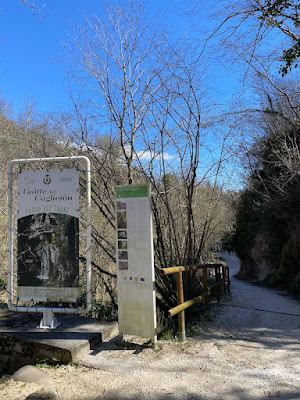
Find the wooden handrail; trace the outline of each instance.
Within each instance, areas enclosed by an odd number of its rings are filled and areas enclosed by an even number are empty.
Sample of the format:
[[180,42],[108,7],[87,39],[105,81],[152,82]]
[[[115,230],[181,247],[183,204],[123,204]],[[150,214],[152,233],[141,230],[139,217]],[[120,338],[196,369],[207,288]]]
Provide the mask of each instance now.
[[225,267],[227,266],[226,263],[222,262],[218,262],[216,263],[208,263],[190,266],[179,266],[164,268],[160,270],[160,274],[162,275],[166,275],[181,272],[185,272],[202,269],[206,268]]
[[[223,292],[230,291],[229,269],[226,263],[219,261],[219,262],[185,266],[178,266],[160,269],[160,274],[163,275],[176,274],[177,298],[178,305],[168,311],[170,318],[178,313],[180,341],[185,341],[186,338],[185,333],[185,314],[184,310],[191,306],[204,300],[206,311],[209,307],[210,289],[216,287],[218,288],[217,295],[217,300],[220,301],[221,288],[223,285]],[[184,301],[183,284],[183,280],[182,276],[183,272],[193,271],[203,269],[203,278],[204,294],[188,301]],[[208,287],[207,270],[211,268],[215,269],[216,282]],[[220,280],[222,274],[223,281]]]

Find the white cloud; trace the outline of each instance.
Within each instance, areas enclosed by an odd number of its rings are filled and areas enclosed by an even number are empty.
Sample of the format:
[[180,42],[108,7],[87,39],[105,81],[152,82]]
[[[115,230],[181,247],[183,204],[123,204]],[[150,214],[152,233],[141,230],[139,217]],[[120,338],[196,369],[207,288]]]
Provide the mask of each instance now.
[[[157,158],[161,159],[162,158],[162,154],[161,153],[157,153],[147,150],[148,151],[144,151],[141,150],[137,152],[134,158],[137,159],[146,161],[150,161],[152,159]],[[164,152],[163,155],[164,160],[172,160],[176,158],[174,155]]]

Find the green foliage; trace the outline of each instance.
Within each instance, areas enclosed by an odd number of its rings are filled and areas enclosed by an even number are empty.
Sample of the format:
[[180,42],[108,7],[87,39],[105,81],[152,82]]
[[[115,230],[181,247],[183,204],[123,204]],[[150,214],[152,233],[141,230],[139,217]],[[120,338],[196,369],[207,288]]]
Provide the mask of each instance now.
[[291,282],[290,287],[291,292],[298,296],[300,296],[300,272],[298,272],[298,273]]
[[169,318],[161,325],[162,327],[160,331],[158,333],[158,339],[170,341],[174,340],[174,338],[176,334],[178,331],[178,318],[174,317],[176,318]]
[[174,332],[172,330],[165,328],[158,336],[159,339],[162,340],[170,341],[173,340],[174,336]]
[[203,330],[203,329],[200,324],[195,324],[190,326],[189,326],[186,331],[186,335],[189,337],[195,336],[196,335],[202,332]]
[[104,305],[99,302],[95,300],[92,300],[92,303],[91,310],[88,315],[95,319],[103,321],[116,321],[117,319],[117,311],[115,308]]
[[0,301],[0,309],[7,309],[8,307],[7,303],[6,303],[2,301]]
[[43,368],[49,368],[51,365],[52,367],[54,366],[58,367],[61,362],[58,358],[54,357],[50,358],[40,359],[36,360],[36,367]]
[[0,137],[0,146],[2,150],[5,150],[10,152],[14,152],[19,149],[22,143],[20,142],[22,141],[16,138],[10,138]]
[[50,365],[46,362],[49,360],[42,360],[36,363],[36,367],[42,368],[46,368]]
[[298,1],[288,0],[267,0],[261,4],[259,8],[261,15],[260,19],[268,26],[275,28],[278,28],[284,33],[292,39],[292,46],[289,48],[284,50],[282,58],[283,64],[281,64],[279,72],[284,76],[294,67],[295,68],[298,66],[296,62],[300,55],[300,40],[299,36],[300,16],[299,12],[300,10],[300,5]]
[[280,265],[278,269],[272,278],[271,283],[276,286],[283,286],[296,295],[300,295],[300,254],[300,231],[298,227],[293,231],[291,232],[288,239],[282,247],[281,257],[281,261]]
[[223,235],[221,240],[222,244],[222,250],[225,251],[229,252],[234,251],[234,242],[235,232],[231,230],[232,231],[228,231]]
[[283,65],[281,65],[279,72],[281,72],[282,76],[285,76],[290,70],[291,72],[292,67],[297,68],[298,64],[294,62],[299,58],[300,54],[300,39],[298,39],[294,45],[290,48],[288,49],[283,51],[283,55],[282,60],[286,63]]
[[5,384],[10,378],[10,376],[6,375],[2,375],[4,376],[0,377],[0,385],[3,384]]
[[267,0],[263,12],[264,17],[273,16],[271,17],[281,16],[283,12],[287,11],[285,10],[291,7],[291,3],[290,0]]
[[257,194],[250,190],[245,190],[240,199],[238,206],[238,210],[236,220],[236,230],[231,240],[233,249],[241,259],[245,258],[249,251],[253,247],[253,242],[261,224],[262,215],[257,207]]
[[1,277],[0,280],[0,291],[6,289],[7,285],[7,281],[6,283]]

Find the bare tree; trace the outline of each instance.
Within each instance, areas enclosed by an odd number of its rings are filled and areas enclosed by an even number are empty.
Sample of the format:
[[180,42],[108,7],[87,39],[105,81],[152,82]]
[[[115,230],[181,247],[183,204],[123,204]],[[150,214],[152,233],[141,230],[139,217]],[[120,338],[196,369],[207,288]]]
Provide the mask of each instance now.
[[[299,128],[300,124],[299,103],[299,90],[297,84],[290,79],[287,83],[280,86],[266,85],[261,89],[260,94],[262,101],[262,110],[256,117],[251,119],[251,123],[257,125],[262,134],[255,141],[251,151],[247,152],[248,156],[247,168],[249,177],[251,175],[256,183],[260,181],[261,185],[254,185],[253,189],[257,191],[262,197],[266,203],[273,202],[275,197],[284,199],[287,193],[290,189],[291,184],[297,180],[300,173],[299,168]],[[262,171],[270,171],[270,174],[262,173]]]
[[[113,273],[115,257],[114,230],[114,184],[151,182],[153,194],[152,206],[155,224],[155,262],[158,269],[172,265],[199,263],[218,236],[217,227],[220,220],[218,207],[221,203],[221,190],[218,189],[222,163],[233,154],[229,145],[230,137],[226,134],[218,143],[218,149],[212,149],[211,140],[217,133],[213,124],[212,111],[213,105],[208,105],[203,84],[203,68],[190,44],[183,41],[173,43],[162,30],[157,17],[149,21],[142,4],[132,1],[126,9],[119,7],[108,8],[106,18],[102,21],[96,17],[84,17],[85,27],[74,29],[76,36],[64,45],[72,67],[71,76],[81,87],[71,93],[73,101],[77,126],[73,133],[82,152],[89,154],[93,165],[93,201],[97,208],[93,233],[96,243],[106,255],[96,268],[103,273]],[[157,282],[160,306],[165,309],[175,300],[170,281],[167,286],[158,276]],[[103,260],[107,260],[105,267],[101,266]]]
[[149,24],[142,5],[132,0],[126,8],[116,7],[108,8],[106,18],[107,23],[103,23],[97,16],[89,17],[85,16],[85,27],[73,29],[75,37],[65,48],[75,66],[73,70],[73,77],[90,91],[89,105],[94,111],[93,118],[105,126],[105,130],[112,130],[118,133],[123,157],[127,167],[127,183],[133,183],[133,171],[134,148],[141,135],[141,129],[154,97],[160,86],[157,76],[163,67],[160,62],[159,47],[161,51],[163,37],[159,23],[155,17]]
[[20,0],[21,3],[31,10],[33,14],[37,16],[39,18],[45,18],[51,15],[55,15],[52,13],[45,13],[47,3],[42,2],[33,0]]
[[[300,57],[299,4],[298,0],[293,1],[271,0],[244,0],[242,1],[234,1],[224,2],[216,4],[211,8],[210,15],[216,22],[214,27],[203,40],[204,43],[203,52],[212,40],[214,46],[216,46],[218,41],[220,49],[229,49],[238,50],[251,65],[257,55],[266,62],[270,60],[272,54],[272,59],[277,58],[281,63],[279,70],[284,77],[293,67],[297,67],[297,59]],[[203,2],[199,0],[190,5],[188,12],[197,16],[203,9]]]

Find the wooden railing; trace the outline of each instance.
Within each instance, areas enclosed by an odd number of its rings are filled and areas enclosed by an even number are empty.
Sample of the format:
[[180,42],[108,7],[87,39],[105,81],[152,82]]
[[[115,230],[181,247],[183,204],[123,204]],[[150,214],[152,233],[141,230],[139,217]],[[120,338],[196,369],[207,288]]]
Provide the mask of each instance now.
[[[217,292],[217,299],[219,303],[222,292],[225,293],[230,292],[230,288],[229,269],[225,262],[221,262],[203,264],[191,266],[179,266],[161,269],[161,275],[176,274],[177,298],[177,306],[169,310],[169,316],[172,317],[178,313],[179,331],[179,339],[184,342],[186,340],[185,325],[185,309],[204,300],[206,310],[208,310],[210,302],[212,288],[216,288]],[[203,284],[203,294],[187,301],[184,301],[183,280],[183,272],[195,271],[198,270],[202,270]],[[215,283],[209,286],[208,279],[208,273],[210,270],[214,270]]]

